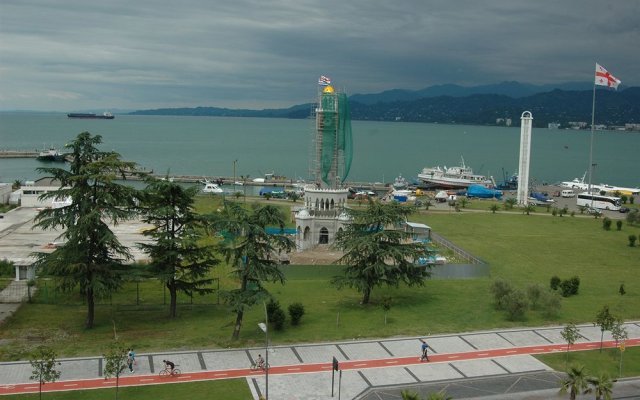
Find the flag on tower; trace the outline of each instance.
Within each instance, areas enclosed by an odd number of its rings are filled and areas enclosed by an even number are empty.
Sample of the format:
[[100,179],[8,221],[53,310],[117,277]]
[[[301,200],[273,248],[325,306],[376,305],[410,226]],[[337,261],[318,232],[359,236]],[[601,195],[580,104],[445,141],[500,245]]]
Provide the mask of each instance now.
[[322,86],[326,86],[330,85],[331,81],[330,78],[327,77],[323,75],[321,76],[320,76],[318,80],[318,84]]
[[595,84],[598,85],[612,87],[616,90],[621,81],[610,74],[607,70],[597,63],[596,62]]

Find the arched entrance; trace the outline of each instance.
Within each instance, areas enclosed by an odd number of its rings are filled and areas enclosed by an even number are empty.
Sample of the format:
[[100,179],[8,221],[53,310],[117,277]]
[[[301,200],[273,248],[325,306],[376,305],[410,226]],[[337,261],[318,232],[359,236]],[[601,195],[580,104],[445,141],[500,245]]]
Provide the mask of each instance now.
[[324,227],[320,229],[319,244],[328,244],[329,242],[329,232],[327,228],[325,227]]

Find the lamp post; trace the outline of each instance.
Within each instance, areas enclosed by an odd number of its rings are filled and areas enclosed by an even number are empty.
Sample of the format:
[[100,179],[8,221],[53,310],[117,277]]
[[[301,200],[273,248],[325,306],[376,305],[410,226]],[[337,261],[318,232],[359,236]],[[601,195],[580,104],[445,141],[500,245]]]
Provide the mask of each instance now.
[[233,183],[233,188],[234,194],[235,196],[236,188],[236,165],[238,160],[236,158],[233,162],[233,178],[234,182]]
[[265,366],[266,376],[265,381],[266,379],[265,390],[265,400],[268,400],[269,397],[268,392],[269,365],[268,337],[268,317],[267,312],[266,303],[263,302],[265,309],[265,323],[259,323],[258,325],[265,334]]

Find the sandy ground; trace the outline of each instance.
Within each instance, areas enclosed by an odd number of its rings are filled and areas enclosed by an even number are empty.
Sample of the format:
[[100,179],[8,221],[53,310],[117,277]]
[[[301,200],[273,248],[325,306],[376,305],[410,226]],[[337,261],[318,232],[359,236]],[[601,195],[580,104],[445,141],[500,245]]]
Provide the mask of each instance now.
[[331,264],[342,256],[341,252],[335,250],[330,247],[320,245],[313,249],[302,252],[295,252],[290,254],[290,263],[293,265],[324,265]]

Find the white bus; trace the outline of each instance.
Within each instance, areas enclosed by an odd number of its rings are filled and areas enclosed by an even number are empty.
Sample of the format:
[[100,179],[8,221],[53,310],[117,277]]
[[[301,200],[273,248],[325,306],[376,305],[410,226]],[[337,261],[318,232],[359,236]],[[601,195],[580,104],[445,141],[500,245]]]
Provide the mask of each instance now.
[[590,194],[586,193],[587,192],[578,194],[577,199],[577,206],[581,206],[590,207],[597,209],[603,209],[608,210],[619,211],[621,207],[620,197],[615,197],[599,195]]

